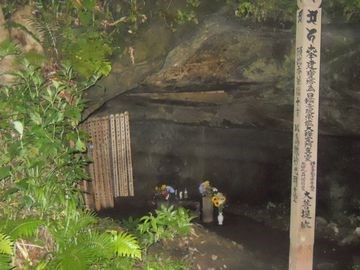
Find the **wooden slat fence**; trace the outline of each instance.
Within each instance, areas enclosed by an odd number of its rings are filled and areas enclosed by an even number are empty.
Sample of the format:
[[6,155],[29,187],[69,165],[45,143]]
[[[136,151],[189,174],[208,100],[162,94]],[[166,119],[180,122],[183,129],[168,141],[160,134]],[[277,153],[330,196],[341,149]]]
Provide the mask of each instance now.
[[105,208],[110,208],[114,207],[115,199],[119,197],[134,196],[134,187],[132,163],[131,150],[130,129],[129,124],[129,112],[119,114],[111,115],[103,117],[91,118],[83,124],[83,128],[89,133],[91,142],[88,148],[88,155],[91,161],[88,167],[89,173],[92,181],[83,181],[82,186],[84,193],[84,199],[86,204],[90,209],[94,209],[98,211]]

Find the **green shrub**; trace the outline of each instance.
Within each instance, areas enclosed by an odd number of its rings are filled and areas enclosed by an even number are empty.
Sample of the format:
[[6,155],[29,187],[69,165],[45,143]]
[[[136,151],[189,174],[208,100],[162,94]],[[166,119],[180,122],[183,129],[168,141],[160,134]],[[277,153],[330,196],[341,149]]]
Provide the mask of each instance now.
[[[74,82],[72,75],[72,69],[65,67],[53,77],[45,79],[41,70],[25,62],[26,69],[15,73],[16,80],[13,85],[0,88],[0,135],[0,146],[3,150],[0,160],[0,269],[9,269],[15,266],[29,267],[36,264],[39,269],[91,269],[105,269],[101,266],[122,257],[141,259],[141,249],[135,237],[125,232],[101,230],[97,228],[98,218],[82,209],[81,193],[78,189],[78,183],[87,177],[85,170],[86,161],[82,154],[86,149],[86,137],[78,127],[83,107],[82,90],[96,80],[81,84]],[[20,257],[10,249],[13,245],[19,249],[17,242],[25,240],[47,251],[49,256],[41,255],[37,258]],[[46,237],[42,236],[40,231],[46,232]]]
[[84,168],[87,163],[81,153],[86,150],[84,134],[76,127],[79,123],[84,105],[81,98],[82,92],[82,87],[73,81],[71,68],[64,68],[57,75],[50,79],[44,79],[40,69],[25,63],[25,69],[20,72],[15,72],[16,81],[14,85],[0,88],[0,101],[1,115],[0,128],[1,132],[0,141],[0,146],[3,150],[0,159],[0,201],[7,204],[6,208],[2,207],[0,211],[11,218],[28,212],[37,216],[51,218],[63,216],[69,211],[77,208],[80,203],[81,195],[77,188],[78,182],[87,178]]
[[162,206],[160,210],[156,210],[154,216],[151,212],[148,216],[144,216],[140,219],[140,223],[138,226],[138,230],[140,234],[140,240],[147,248],[160,240],[167,239],[171,239],[177,236],[182,235],[186,235],[190,232],[191,224],[191,220],[193,219],[189,214],[187,209],[181,208],[174,209],[173,205],[168,208]]

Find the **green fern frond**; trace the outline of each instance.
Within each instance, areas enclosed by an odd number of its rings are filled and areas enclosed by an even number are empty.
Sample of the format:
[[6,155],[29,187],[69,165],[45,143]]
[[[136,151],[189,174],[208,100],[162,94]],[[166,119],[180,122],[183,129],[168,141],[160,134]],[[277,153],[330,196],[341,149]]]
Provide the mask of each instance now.
[[52,48],[58,58],[59,51],[58,53],[58,41],[60,37],[61,39],[61,35],[59,35],[59,27],[55,20],[50,23],[49,19],[45,18],[47,17],[43,15],[42,14],[41,19],[36,20],[36,19],[31,20],[31,24],[41,36],[43,45]]
[[41,220],[32,218],[27,218],[23,219],[11,220],[6,220],[4,223],[0,224],[0,228],[13,239],[16,239],[24,237],[26,238],[34,236],[37,232],[37,228],[44,223]]
[[12,246],[13,244],[9,237],[10,236],[8,236],[4,234],[0,233],[0,254],[12,255],[13,254],[13,250]]
[[113,250],[112,237],[107,233],[92,233],[90,234],[84,234],[82,238],[81,236],[78,240],[78,245],[84,247],[84,249],[88,249],[90,254],[91,253],[92,253],[92,257],[97,258],[105,258],[110,259],[114,254]]
[[66,235],[67,237],[71,237],[75,236],[79,233],[81,232],[89,226],[94,224],[97,223],[97,219],[94,213],[90,212],[84,212],[77,216],[72,220],[70,220],[70,225],[67,230]]
[[56,241],[58,245],[59,249],[63,249],[71,243],[79,241],[76,239],[82,239],[88,234],[90,229],[91,229],[91,225],[95,224],[97,221],[97,219],[93,213],[89,212],[84,212],[77,214],[70,217],[64,222],[59,223],[55,223],[50,226],[49,229],[52,235]]
[[[54,259],[51,263],[51,269],[67,270],[68,269],[87,269],[92,265],[96,265],[102,262],[106,262],[112,258],[117,254],[129,257],[140,258],[141,254],[140,247],[137,245],[136,240],[129,237],[125,237],[115,234],[91,232],[88,232],[81,235],[74,242],[74,239],[67,241],[63,241],[58,253],[54,254]],[[135,243],[130,242],[135,240]],[[117,241],[114,241],[115,237]]]
[[5,269],[3,270],[10,269],[11,269],[10,262],[11,264],[11,257],[13,254],[13,243],[8,235],[1,233],[0,234],[0,269]]
[[49,264],[49,269],[64,270],[74,269],[79,270],[88,270],[92,264],[94,260],[93,253],[91,249],[90,253],[88,248],[81,245],[74,244],[61,251],[58,253],[54,254],[54,260]]
[[114,255],[111,235],[104,233],[103,234],[97,233],[91,233],[89,232],[81,235],[74,241],[64,241],[65,246],[60,247],[59,252],[54,255],[54,259],[51,263],[52,268],[61,270],[76,269],[82,270],[83,269],[89,269],[90,266],[96,264],[103,259],[110,259]]
[[135,258],[141,259],[141,249],[135,237],[132,235],[125,232],[118,233],[114,231],[110,231],[113,237],[113,246],[115,253],[116,253],[120,256]]
[[82,233],[87,229],[88,229],[90,225],[97,223],[97,219],[94,213],[88,212],[82,212],[82,213],[71,216],[67,218],[66,222],[59,223],[49,228],[55,238],[57,242],[67,242],[71,239]]
[[8,270],[12,269],[11,264],[10,266],[11,261],[11,257],[8,255],[4,254],[0,254],[0,269],[4,270]]

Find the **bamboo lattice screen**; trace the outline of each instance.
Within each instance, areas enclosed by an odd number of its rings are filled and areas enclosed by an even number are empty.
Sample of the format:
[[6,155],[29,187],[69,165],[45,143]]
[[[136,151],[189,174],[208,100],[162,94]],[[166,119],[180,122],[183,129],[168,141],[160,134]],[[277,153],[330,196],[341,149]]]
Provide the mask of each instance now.
[[89,157],[92,162],[88,167],[90,176],[93,181],[83,181],[82,187],[84,192],[84,199],[87,206],[91,209],[99,210],[105,208],[110,208],[114,207],[115,199],[119,197],[134,196],[133,174],[132,167],[131,149],[129,119],[129,115],[127,111],[124,113],[89,119],[83,125],[84,129],[88,132],[91,138],[91,143],[88,148],[88,153]]

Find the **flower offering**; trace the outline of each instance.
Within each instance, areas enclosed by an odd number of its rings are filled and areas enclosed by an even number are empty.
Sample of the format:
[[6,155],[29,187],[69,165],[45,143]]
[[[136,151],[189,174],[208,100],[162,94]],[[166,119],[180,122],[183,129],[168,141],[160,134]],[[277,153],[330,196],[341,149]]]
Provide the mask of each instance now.
[[168,200],[175,196],[175,191],[173,187],[168,185],[163,184],[159,186],[156,186],[155,188],[154,195],[154,199],[157,200]]
[[216,192],[212,197],[212,201],[214,205],[214,206],[218,208],[219,213],[222,212],[226,201],[226,198],[224,194],[220,192]]
[[222,193],[218,191],[218,189],[212,186],[211,185],[209,180],[205,180],[205,181],[201,183],[199,187],[199,191],[203,197],[209,197],[216,208],[218,208],[219,213],[222,212],[225,205],[226,200],[226,196]]
[[211,197],[214,193],[218,191],[214,186],[213,188],[210,184],[210,181],[208,180],[206,180],[200,184],[199,188],[199,192],[200,192],[202,196],[206,196]]

